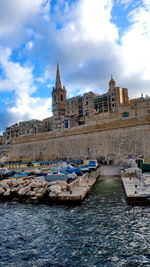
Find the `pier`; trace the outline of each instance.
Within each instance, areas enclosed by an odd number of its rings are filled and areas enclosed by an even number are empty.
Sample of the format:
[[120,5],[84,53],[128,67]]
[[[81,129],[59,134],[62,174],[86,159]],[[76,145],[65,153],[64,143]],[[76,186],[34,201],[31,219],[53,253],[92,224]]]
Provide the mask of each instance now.
[[79,202],[83,200],[90,191],[95,183],[99,175],[99,167],[98,169],[89,173],[86,173],[82,175],[77,177],[76,179],[72,181],[67,183],[66,181],[57,180],[52,182],[47,182],[44,177],[36,178],[31,176],[19,179],[5,179],[0,182],[0,198],[3,200],[15,200],[27,203],[43,203],[48,204],[52,202]]
[[68,185],[68,190],[66,191],[61,192],[58,196],[51,196],[51,200],[58,202],[75,202],[82,201],[91,190],[97,179],[99,175],[99,170],[96,171],[91,173],[87,173],[78,178],[74,181]]
[[130,174],[126,177],[121,177],[124,189],[126,195],[127,201],[130,204],[149,204],[150,202],[150,174],[143,174],[135,176],[131,176]]

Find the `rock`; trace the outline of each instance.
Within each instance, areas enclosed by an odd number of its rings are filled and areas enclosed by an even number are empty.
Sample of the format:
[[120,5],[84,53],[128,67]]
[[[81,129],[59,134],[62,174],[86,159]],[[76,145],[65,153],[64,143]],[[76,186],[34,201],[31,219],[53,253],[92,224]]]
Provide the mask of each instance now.
[[12,189],[11,187],[11,191],[12,193],[16,193],[22,188],[17,187],[13,187]]
[[3,183],[8,183],[9,179],[4,179],[0,181],[0,185]]
[[20,196],[28,194],[26,193],[30,191],[30,186],[25,186],[27,187],[24,187],[20,189],[19,189],[18,193]]
[[49,197],[56,197],[57,195],[53,192],[49,192]]
[[9,188],[4,194],[4,196],[10,196],[11,192],[11,190]]
[[57,183],[58,185],[63,186],[67,186],[69,184],[65,181],[58,180]]
[[33,187],[35,188],[31,188],[33,189],[36,194],[39,189],[38,187],[37,187]]
[[35,187],[41,187],[41,182],[32,182],[31,181],[30,186],[34,188]]
[[25,194],[28,196],[35,196],[36,192],[34,191],[30,191]]
[[15,188],[13,187],[18,187],[19,185],[20,188],[26,185],[24,180],[12,180],[7,183],[11,186],[9,187]]
[[0,187],[0,195],[4,194],[5,191],[3,187],[1,185]]
[[44,195],[41,193],[37,193],[36,192],[35,197],[40,198]]
[[51,187],[50,185],[48,188],[47,186],[47,191],[50,192],[52,190],[50,189]]
[[62,186],[61,189],[63,191],[67,191],[67,186]]
[[60,194],[61,192],[61,186],[57,185],[51,185],[49,188],[50,191],[56,194]]
[[45,188],[41,188],[39,189],[38,187],[37,193],[45,194],[46,190]]
[[2,189],[5,189],[6,192],[9,188],[9,185],[7,184],[7,180],[3,180],[2,182],[1,180],[0,186],[4,188]]
[[27,179],[24,180],[27,185],[31,184],[32,181]]
[[8,180],[7,184],[11,187],[13,185],[12,180]]
[[57,181],[52,181],[54,182],[47,182],[48,185],[57,185]]
[[30,197],[30,199],[28,199],[28,203],[33,203],[37,204],[38,202],[38,198],[36,197]]
[[34,169],[33,170],[32,168],[31,173],[36,174],[40,174],[41,172],[41,170],[36,168]]
[[42,181],[41,184],[43,187],[47,186],[47,182],[46,181]]
[[32,197],[29,199],[36,200],[37,200],[37,197]]
[[[11,186],[13,187],[17,187],[19,185],[19,181],[15,180],[11,180]],[[24,182],[23,181],[23,183],[24,183]]]
[[67,190],[67,186],[68,186],[67,182],[63,181],[57,181],[57,183],[60,187],[61,185],[61,189],[64,190],[62,191]]

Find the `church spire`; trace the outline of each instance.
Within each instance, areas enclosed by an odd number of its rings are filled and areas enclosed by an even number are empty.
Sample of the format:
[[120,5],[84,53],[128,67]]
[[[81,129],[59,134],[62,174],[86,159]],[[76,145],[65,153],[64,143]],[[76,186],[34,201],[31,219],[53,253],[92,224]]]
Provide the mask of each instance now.
[[57,62],[57,66],[56,77],[56,85],[55,89],[57,90],[58,89],[62,89],[61,81],[60,74],[59,65]]
[[113,90],[116,86],[115,79],[114,81],[113,77],[111,73],[111,78],[109,82],[109,90]]

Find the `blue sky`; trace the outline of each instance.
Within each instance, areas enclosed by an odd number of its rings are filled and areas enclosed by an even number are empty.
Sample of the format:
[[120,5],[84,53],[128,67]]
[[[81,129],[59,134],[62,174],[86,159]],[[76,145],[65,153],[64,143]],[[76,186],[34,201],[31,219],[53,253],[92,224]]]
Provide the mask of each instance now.
[[149,95],[150,90],[150,0],[31,0],[1,0],[0,3],[0,134],[7,127],[19,121],[34,119],[43,119],[52,115],[51,110],[51,92],[55,82],[56,68],[57,60],[60,66],[62,82],[65,86],[67,90],[67,96],[70,97],[81,94],[88,91],[96,92],[100,94],[107,91],[111,73],[119,86],[128,88],[130,98],[139,97],[141,93]]

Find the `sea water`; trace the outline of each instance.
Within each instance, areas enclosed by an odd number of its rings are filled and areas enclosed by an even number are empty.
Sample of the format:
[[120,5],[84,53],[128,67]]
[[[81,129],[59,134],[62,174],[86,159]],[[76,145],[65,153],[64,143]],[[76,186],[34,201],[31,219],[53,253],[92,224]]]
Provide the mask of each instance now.
[[113,178],[98,182],[85,200],[81,204],[76,206],[54,205],[39,205],[23,204],[15,202],[0,202],[0,266],[24,267],[35,266],[43,266],[69,267],[74,266],[78,267],[109,266],[125,266],[129,267],[136,266],[150,266],[150,211],[149,207],[135,206],[128,206],[126,202],[124,192],[122,187],[121,180]]

